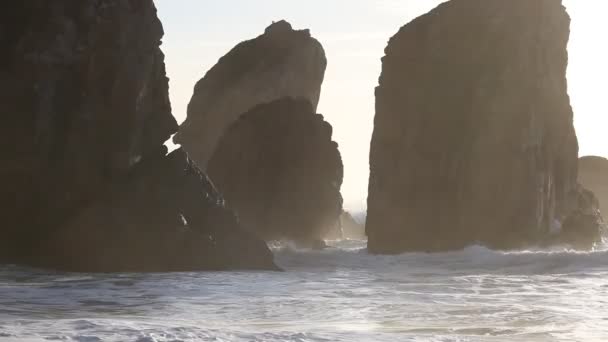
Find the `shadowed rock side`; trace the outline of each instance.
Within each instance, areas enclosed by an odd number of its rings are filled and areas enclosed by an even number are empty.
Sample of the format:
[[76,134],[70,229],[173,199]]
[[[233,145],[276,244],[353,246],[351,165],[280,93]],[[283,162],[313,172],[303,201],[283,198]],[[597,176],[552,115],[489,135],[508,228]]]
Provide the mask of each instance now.
[[180,148],[167,156],[161,154],[154,158],[150,158],[135,166],[128,177],[120,183],[113,184],[115,190],[89,207],[69,221],[67,227],[54,237],[53,244],[57,249],[54,254],[61,265],[69,265],[68,269],[88,271],[170,271],[248,269],[264,269],[273,268],[273,257],[266,244],[251,233],[242,230],[233,212],[224,207],[224,201],[204,174],[191,162]]
[[342,208],[342,199],[340,193],[343,175],[343,167],[337,144],[331,140],[332,128],[321,115],[315,114],[313,107],[307,99],[284,98],[268,104],[259,105],[239,118],[227,131],[220,141],[218,147],[210,161],[208,171],[215,184],[238,214],[244,227],[250,229],[267,240],[290,239],[304,246],[318,246],[321,240],[338,221]]
[[[51,1],[25,0],[0,4],[0,112],[4,115],[0,133],[5,150],[0,157],[0,213],[2,225],[0,229],[0,261],[83,271],[137,270],[198,269],[261,265],[257,260],[249,264],[250,252],[227,257],[228,250],[220,252],[203,238],[219,241],[216,246],[226,247],[224,241],[229,234],[215,235],[218,228],[234,229],[233,241],[239,241],[235,219],[224,214],[216,221],[211,217],[204,220],[195,211],[224,211],[222,204],[205,200],[206,196],[214,196],[204,177],[195,177],[191,171],[171,172],[162,170],[189,163],[182,152],[165,158],[166,148],[162,145],[178,128],[171,112],[163,55],[159,47],[163,31],[152,0],[121,1],[117,0]],[[145,187],[152,195],[178,184],[167,200],[145,195]],[[176,226],[183,214],[195,233],[181,233],[183,224]],[[186,234],[198,237],[189,239],[189,248],[182,248],[177,240]],[[258,245],[259,255],[268,256],[268,248]],[[165,251],[160,250],[160,235],[167,243]],[[256,240],[243,233],[244,239],[254,245]],[[180,186],[185,183],[198,184],[195,188]],[[274,267],[271,260],[266,259],[265,267]],[[240,255],[243,259],[241,264],[232,259]],[[157,222],[152,228],[142,222]],[[199,260],[189,261],[189,256],[197,256]],[[216,258],[215,263],[200,258]],[[162,262],[163,255],[173,259]],[[179,204],[169,201],[180,198]],[[241,253],[236,245],[232,251]],[[84,216],[86,224],[79,224]]]
[[254,39],[240,43],[217,63],[195,86],[194,94],[188,107],[188,115],[174,139],[176,143],[181,144],[201,168],[205,170],[219,140],[227,128],[241,115],[259,104],[266,103],[285,97],[303,97],[311,102],[315,112],[319,99],[321,86],[327,62],[324,51],[320,43],[312,38],[308,30],[294,31],[290,24],[284,21],[280,21],[269,26],[264,34]]
[[577,185],[577,161],[578,145],[572,122],[572,111],[567,93],[566,70],[570,20],[560,0],[451,0],[406,25],[389,41],[376,94],[376,116],[370,156],[370,175],[367,226],[370,251],[377,253],[397,253],[405,251],[436,251],[458,249],[470,244],[481,243],[494,248],[509,249],[539,243],[548,237],[552,227],[559,227],[576,207],[580,191]]
[[599,200],[599,204],[601,211],[605,216],[608,211],[608,159],[602,157],[592,156],[587,156],[579,159],[579,168],[578,179],[581,184],[595,193]]

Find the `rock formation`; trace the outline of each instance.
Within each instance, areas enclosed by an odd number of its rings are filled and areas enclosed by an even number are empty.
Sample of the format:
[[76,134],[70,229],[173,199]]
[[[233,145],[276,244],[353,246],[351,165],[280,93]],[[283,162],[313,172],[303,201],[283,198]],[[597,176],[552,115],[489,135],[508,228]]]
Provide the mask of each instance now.
[[593,191],[599,200],[599,207],[605,217],[608,212],[608,159],[595,156],[587,156],[579,159],[579,165],[578,180],[584,187]]
[[509,249],[537,243],[548,237],[552,227],[561,225],[575,209],[582,190],[577,185],[577,140],[572,122],[572,111],[567,93],[566,70],[570,20],[560,0],[451,0],[403,27],[388,43],[376,94],[376,116],[370,156],[370,175],[367,226],[370,251],[376,253],[397,253],[405,251],[434,251],[458,249],[470,244],[481,243],[494,248]]
[[366,239],[365,232],[365,228],[363,224],[358,222],[349,212],[344,211],[340,217],[340,223],[342,234],[342,238],[353,239]]
[[600,212],[600,204],[595,194],[591,191],[579,186],[571,203],[571,210],[569,214],[560,224],[560,231],[549,237],[548,243],[567,245],[577,249],[588,249],[594,246],[597,242],[602,241],[608,232],[606,225]]
[[308,30],[294,31],[290,24],[284,21],[279,21],[268,27],[264,34],[254,39],[240,43],[226,55],[196,84],[193,97],[188,107],[188,116],[174,139],[176,143],[181,144],[201,168],[205,170],[209,160],[215,151],[218,140],[222,137],[224,131],[241,115],[259,104],[268,103],[284,97],[305,98],[310,101],[316,111],[327,62],[324,51],[320,43],[312,38]]
[[215,184],[238,214],[243,226],[268,240],[289,239],[305,246],[318,246],[320,241],[338,220],[342,209],[340,190],[343,174],[343,167],[337,144],[331,140],[333,127],[314,111],[313,106],[307,99],[283,98],[267,104],[259,105],[243,115],[227,129],[209,163],[208,172]]
[[117,0],[25,0],[0,4],[0,112],[4,113],[0,133],[6,148],[0,160],[0,237],[0,261],[82,271],[218,269],[225,268],[274,268],[271,255],[264,243],[241,231],[235,217],[223,207],[223,202],[206,179],[179,150],[167,157],[163,144],[178,128],[171,112],[163,55],[159,47],[163,31],[152,0],[121,1]]

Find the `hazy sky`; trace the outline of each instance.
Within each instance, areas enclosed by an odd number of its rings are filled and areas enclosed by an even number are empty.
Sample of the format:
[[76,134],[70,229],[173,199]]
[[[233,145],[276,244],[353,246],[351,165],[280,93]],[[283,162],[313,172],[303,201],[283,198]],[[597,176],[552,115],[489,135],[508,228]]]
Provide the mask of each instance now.
[[[305,1],[283,0],[155,0],[166,32],[162,49],[165,51],[174,116],[181,122],[185,119],[187,105],[192,95],[194,84],[227,52],[240,41],[257,37],[273,20],[286,19],[297,29],[310,28],[312,33],[324,46],[329,61],[318,110],[334,126],[334,138],[339,144],[345,166],[345,180],[342,190],[348,210],[364,208],[367,194],[369,144],[373,127],[374,107],[374,94],[381,68],[380,58],[388,40],[400,27],[444,1],[438,0],[311,0]],[[591,154],[608,156],[608,139],[606,135],[608,108],[606,89],[608,78],[608,50],[607,46],[608,24],[603,18],[608,11],[608,0],[563,0],[572,18],[570,51],[569,90],[574,110],[581,155]]]

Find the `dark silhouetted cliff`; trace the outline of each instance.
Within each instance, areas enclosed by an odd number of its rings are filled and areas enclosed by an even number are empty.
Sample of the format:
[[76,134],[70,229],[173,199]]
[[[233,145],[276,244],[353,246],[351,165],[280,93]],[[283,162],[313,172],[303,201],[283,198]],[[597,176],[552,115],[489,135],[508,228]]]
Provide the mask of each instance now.
[[573,115],[567,92],[566,71],[570,20],[560,0],[451,0],[406,25],[389,41],[376,94],[376,117],[371,147],[367,229],[370,251],[378,253],[395,253],[414,250],[431,251],[458,249],[470,244],[481,243],[494,248],[516,248],[541,242],[566,221],[572,231],[570,215],[577,210],[582,189],[577,186],[577,140],[572,122]]
[[0,158],[0,261],[82,271],[219,269],[232,268],[274,268],[271,254],[263,242],[240,230],[233,214],[223,207],[223,202],[207,180],[180,150],[167,157],[163,144],[178,128],[171,112],[163,55],[159,47],[163,31],[152,0],[118,1],[26,0],[0,4],[0,110],[3,114],[0,136],[6,148]]

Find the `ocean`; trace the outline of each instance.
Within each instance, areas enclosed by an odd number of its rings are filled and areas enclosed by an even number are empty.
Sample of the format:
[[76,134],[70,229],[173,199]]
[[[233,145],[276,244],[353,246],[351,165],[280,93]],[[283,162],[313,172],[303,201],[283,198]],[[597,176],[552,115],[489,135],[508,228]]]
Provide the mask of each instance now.
[[608,251],[604,249],[586,253],[563,250],[512,252],[498,252],[475,246],[461,251],[438,254],[406,254],[395,256],[373,256],[365,251],[365,241],[334,241],[323,251],[299,250],[285,244],[273,245],[277,262],[286,272],[211,272],[140,274],[67,274],[0,265],[0,341],[71,341],[86,342],[109,341],[164,342],[183,341],[295,341],[299,342],[342,341],[608,341]]

